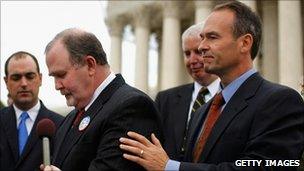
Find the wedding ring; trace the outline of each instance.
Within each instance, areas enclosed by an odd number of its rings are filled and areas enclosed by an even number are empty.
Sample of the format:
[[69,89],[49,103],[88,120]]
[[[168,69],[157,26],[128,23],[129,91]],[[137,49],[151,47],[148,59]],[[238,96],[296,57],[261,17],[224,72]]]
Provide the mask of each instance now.
[[144,153],[144,150],[141,150],[140,153],[140,157],[142,157]]

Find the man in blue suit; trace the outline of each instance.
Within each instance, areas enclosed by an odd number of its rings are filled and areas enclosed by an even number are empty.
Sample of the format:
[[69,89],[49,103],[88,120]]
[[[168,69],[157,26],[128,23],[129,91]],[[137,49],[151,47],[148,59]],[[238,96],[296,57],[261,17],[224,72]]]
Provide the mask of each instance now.
[[[201,41],[199,49],[202,53],[205,71],[217,75],[221,78],[221,88],[217,95],[209,102],[198,110],[190,127],[190,135],[188,139],[185,157],[182,162],[170,160],[162,148],[156,137],[152,135],[152,143],[140,135],[133,132],[127,134],[138,142],[125,138],[121,139],[121,148],[133,154],[124,154],[125,158],[140,164],[148,170],[199,170],[203,171],[258,170],[296,170],[296,167],[282,167],[282,164],[270,166],[267,160],[274,160],[278,163],[287,161],[286,165],[297,166],[304,148],[304,134],[303,130],[304,120],[304,103],[299,93],[288,87],[272,83],[264,79],[253,68],[253,60],[258,52],[262,34],[260,18],[248,7],[239,1],[230,1],[216,6],[207,19],[201,34]],[[235,162],[239,160],[256,160],[262,163],[243,167]]]
[[11,171],[30,171],[39,170],[39,166],[42,162],[42,143],[36,133],[36,127],[38,122],[42,119],[47,118],[53,121],[58,128],[63,118],[63,117],[47,109],[42,102],[38,99],[39,87],[41,86],[42,78],[37,60],[33,55],[27,52],[20,51],[13,54],[9,57],[5,64],[5,75],[4,80],[10,95],[13,100],[13,104],[0,110],[0,170]]

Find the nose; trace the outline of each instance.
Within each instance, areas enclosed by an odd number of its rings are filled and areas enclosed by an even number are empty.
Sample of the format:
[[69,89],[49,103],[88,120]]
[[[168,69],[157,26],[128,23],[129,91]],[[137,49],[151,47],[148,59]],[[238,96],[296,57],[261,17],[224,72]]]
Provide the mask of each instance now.
[[61,81],[60,80],[55,78],[55,89],[58,90],[62,89],[63,87],[63,85]]
[[208,49],[209,47],[206,41],[206,39],[202,39],[200,43],[198,48],[199,52],[203,55]]
[[22,87],[26,87],[28,84],[28,80],[24,77],[22,77],[21,80],[21,85]]
[[199,56],[200,58],[200,52],[199,54],[198,50],[193,50],[190,55],[189,58],[189,60],[191,64],[199,62],[198,61]]

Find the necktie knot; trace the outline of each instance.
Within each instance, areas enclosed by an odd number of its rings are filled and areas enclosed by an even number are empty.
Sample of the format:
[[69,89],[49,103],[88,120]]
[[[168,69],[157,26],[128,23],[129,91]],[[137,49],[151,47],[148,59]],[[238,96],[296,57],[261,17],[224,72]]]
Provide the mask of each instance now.
[[199,91],[199,95],[204,96],[209,93],[209,91],[207,87],[202,87]]
[[220,106],[224,104],[225,102],[225,101],[222,95],[222,92],[216,94],[212,103],[212,105]]
[[84,114],[85,113],[85,109],[83,108],[79,110],[78,110],[76,114],[76,117],[73,123],[73,126],[77,126],[79,124],[80,120]]
[[28,117],[29,119],[29,116],[27,112],[22,112],[22,114],[20,116],[21,121],[25,121]]

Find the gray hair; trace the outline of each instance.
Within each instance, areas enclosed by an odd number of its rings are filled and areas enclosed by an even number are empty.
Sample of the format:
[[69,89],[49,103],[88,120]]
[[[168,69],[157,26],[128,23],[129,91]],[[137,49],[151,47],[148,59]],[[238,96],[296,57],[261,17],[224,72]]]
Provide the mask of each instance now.
[[186,38],[193,37],[197,37],[199,38],[204,26],[204,22],[201,22],[197,24],[191,26],[183,32],[182,37],[182,45]]

